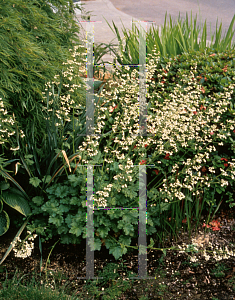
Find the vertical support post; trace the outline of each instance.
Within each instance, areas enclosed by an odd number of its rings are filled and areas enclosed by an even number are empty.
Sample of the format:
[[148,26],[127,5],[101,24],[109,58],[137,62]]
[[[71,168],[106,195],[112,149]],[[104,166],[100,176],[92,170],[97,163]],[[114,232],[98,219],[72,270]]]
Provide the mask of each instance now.
[[86,135],[93,135],[94,133],[94,91],[93,64],[94,66],[93,57],[93,53],[94,33],[94,25],[90,22],[86,22],[86,34],[87,62],[87,83],[86,104]]
[[93,166],[89,165],[87,167],[87,211],[86,238],[86,276],[89,280],[94,278],[94,236],[93,215]]
[[[140,24],[139,37],[139,114],[140,112],[139,124],[140,128],[139,135],[146,136],[147,136],[147,123],[146,118],[147,114],[146,103],[146,32],[142,27]],[[147,23],[146,25],[146,31],[147,29]]]
[[144,165],[140,165],[139,168],[139,232],[138,243],[139,249],[138,253],[139,273],[139,278],[143,279],[148,277],[147,276],[147,246],[146,231],[147,209],[147,202],[146,185],[147,187],[146,180],[146,166]]

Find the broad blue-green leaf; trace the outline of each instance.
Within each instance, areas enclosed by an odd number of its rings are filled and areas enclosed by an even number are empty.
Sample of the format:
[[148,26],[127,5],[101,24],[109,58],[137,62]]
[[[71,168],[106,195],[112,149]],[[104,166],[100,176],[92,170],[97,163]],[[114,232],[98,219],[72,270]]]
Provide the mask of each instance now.
[[31,212],[31,210],[28,204],[27,200],[18,194],[9,190],[11,191],[3,191],[2,194],[2,199],[5,203],[13,208],[25,216],[28,216]]
[[3,210],[0,214],[0,236],[1,236],[6,233],[9,228],[10,224],[10,220],[8,214],[4,211]]

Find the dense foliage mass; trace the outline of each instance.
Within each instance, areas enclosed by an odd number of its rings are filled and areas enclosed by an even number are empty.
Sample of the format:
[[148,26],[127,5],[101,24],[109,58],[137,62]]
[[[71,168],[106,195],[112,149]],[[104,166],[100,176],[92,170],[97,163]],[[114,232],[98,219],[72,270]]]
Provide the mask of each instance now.
[[[74,5],[72,0],[67,1],[63,0],[53,0],[51,1],[39,0],[30,1],[26,0],[2,0],[0,4],[0,50],[1,54],[0,61],[0,96],[1,116],[0,120],[1,130],[0,142],[3,150],[5,150],[8,158],[12,157],[12,152],[22,148],[28,147],[36,151],[39,147],[45,134],[46,126],[45,119],[42,108],[45,102],[43,93],[45,90],[45,84],[53,82],[57,78],[61,79],[63,72],[67,70],[63,63],[72,58],[71,50],[75,44],[79,44],[78,34],[80,29],[79,25],[75,19]],[[84,89],[79,92],[69,92],[65,85],[62,85],[61,93],[64,95],[72,94],[74,102],[79,103],[84,102],[85,96]],[[71,77],[63,77],[63,83],[81,84],[81,79],[75,76]],[[20,136],[24,138],[23,142],[17,140],[16,126],[18,126]],[[77,65],[74,65],[75,72]]]
[[[102,136],[87,137],[78,150],[80,164],[70,163],[73,173],[60,182],[46,189],[47,196],[41,195],[34,198],[31,205],[35,217],[33,221],[34,226],[42,228],[37,231],[47,238],[60,234],[62,243],[79,243],[82,238],[86,238],[86,183],[87,169],[86,164],[101,165],[94,168],[94,199],[96,207],[138,207],[139,181],[138,165],[154,165],[153,169],[146,166],[148,177],[147,194],[148,198],[147,235],[170,231],[173,225],[177,231],[184,224],[190,227],[190,222],[195,216],[198,221],[203,207],[211,214],[221,201],[228,202],[232,208],[234,204],[234,142],[235,136],[234,113],[234,50],[217,53],[208,50],[187,53],[168,59],[161,57],[154,53],[148,57],[147,70],[147,116],[148,137],[134,137],[138,132],[138,80],[136,80],[136,70],[131,73],[127,66],[121,73],[121,79],[112,93],[103,91],[104,100],[97,107],[97,117],[96,132]],[[138,210],[105,209],[94,212],[95,242],[95,249],[100,249],[102,242],[116,258],[127,252],[125,245],[129,246],[133,237],[138,237]]]

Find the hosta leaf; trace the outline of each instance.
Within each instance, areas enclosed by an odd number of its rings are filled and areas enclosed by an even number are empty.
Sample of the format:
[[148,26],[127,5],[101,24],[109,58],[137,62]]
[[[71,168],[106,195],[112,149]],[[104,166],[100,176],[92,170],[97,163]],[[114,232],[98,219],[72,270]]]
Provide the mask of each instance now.
[[5,203],[19,212],[25,216],[28,216],[31,212],[31,210],[26,199],[14,192],[10,191],[6,191],[2,192],[2,199]]
[[2,211],[0,214],[0,236],[6,233],[9,228],[10,224],[10,219],[8,215],[5,211]]

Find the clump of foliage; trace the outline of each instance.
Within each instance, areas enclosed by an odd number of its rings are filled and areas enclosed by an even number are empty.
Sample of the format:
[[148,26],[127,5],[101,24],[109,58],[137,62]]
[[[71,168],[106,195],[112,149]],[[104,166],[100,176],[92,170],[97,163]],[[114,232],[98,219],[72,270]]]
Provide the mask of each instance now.
[[[63,0],[50,0],[52,1],[38,0],[31,1],[25,0],[3,0],[0,4],[0,50],[1,54],[0,63],[1,72],[0,77],[0,105],[1,109],[0,116],[0,143],[8,158],[22,146],[17,140],[16,125],[18,126],[20,135],[24,140],[24,144],[35,149],[40,148],[39,146],[45,134],[46,126],[42,109],[43,105],[43,92],[45,89],[45,84],[55,81],[55,76],[62,77],[62,72],[66,70],[63,63],[72,59],[72,55],[71,50],[75,44],[81,44],[78,35],[80,28],[79,24],[75,19],[74,4],[72,0],[67,1]],[[63,81],[64,85],[72,82],[75,86],[83,84],[83,89],[74,89],[74,93],[63,85],[61,93],[65,95],[73,93],[73,100],[77,103],[85,103],[84,85],[81,78],[74,76],[71,79],[68,75]],[[74,64],[74,71],[77,70],[78,65]]]
[[[136,69],[129,75],[128,66],[122,70],[119,81],[109,82],[118,85],[111,93],[104,89],[101,93],[105,100],[97,106],[96,115],[97,120],[95,133],[102,135],[87,137],[78,148],[78,152],[81,157],[80,165],[70,162],[72,174],[68,175],[67,179],[46,189],[47,196],[34,197],[31,206],[35,217],[32,221],[30,229],[40,226],[44,228],[37,231],[47,239],[60,234],[62,243],[80,243],[81,238],[86,238],[86,187],[87,165],[102,165],[94,168],[94,205],[102,209],[94,212],[95,250],[99,250],[103,243],[116,258],[126,253],[127,249],[131,244],[132,239],[138,235],[138,210],[125,210],[125,208],[138,207],[139,181],[138,165],[154,165],[154,169],[149,169],[147,192],[148,201],[147,234],[152,235],[156,232],[172,232],[174,236],[182,226],[182,220],[190,230],[192,216],[199,220],[204,205],[211,214],[221,201],[225,201],[234,207],[234,140],[235,136],[234,113],[234,50],[217,53],[208,49],[204,51],[190,51],[174,58],[164,58],[155,53],[148,55],[147,72],[147,137],[138,136],[138,82]],[[105,207],[123,207],[123,209],[104,210]]]

